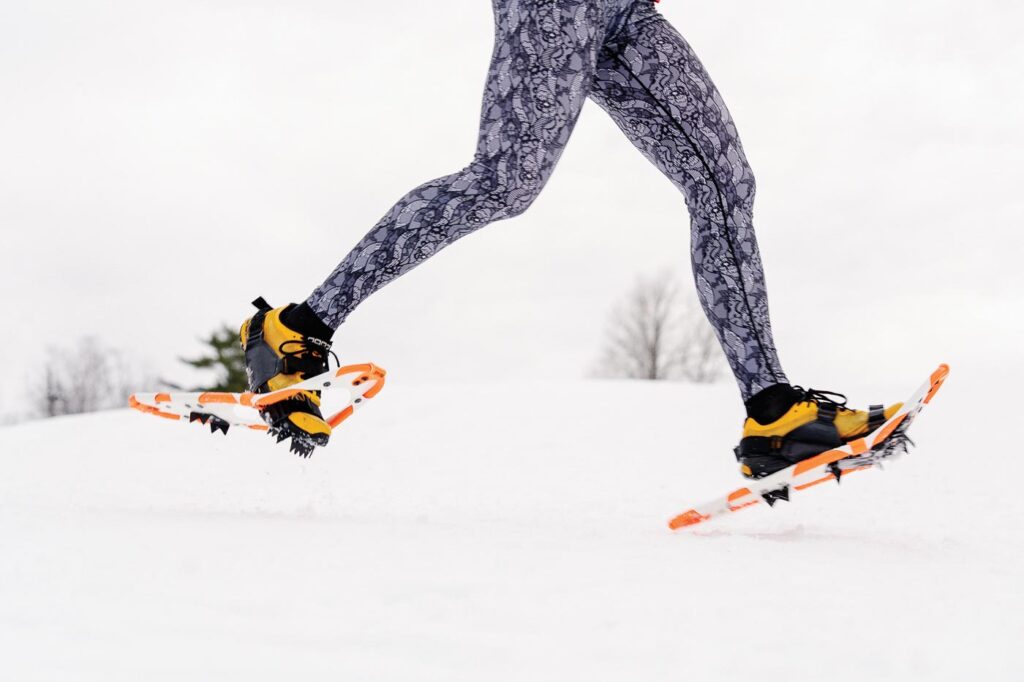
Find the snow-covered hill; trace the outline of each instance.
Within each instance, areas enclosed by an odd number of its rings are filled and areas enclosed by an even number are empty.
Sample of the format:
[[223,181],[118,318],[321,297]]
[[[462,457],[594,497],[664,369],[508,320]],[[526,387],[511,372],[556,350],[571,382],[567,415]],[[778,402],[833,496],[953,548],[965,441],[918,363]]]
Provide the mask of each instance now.
[[[671,534],[664,522],[689,504],[723,492],[738,482],[730,450],[739,428],[734,387],[600,382],[487,385],[390,386],[338,432],[331,447],[302,462],[260,434],[234,431],[226,437],[124,411],[0,428],[0,680],[467,680],[1017,680],[1024,679],[1023,498],[1017,487],[1021,459],[995,430],[971,428],[971,396],[954,372],[951,381],[914,427],[919,448],[883,472],[860,473],[839,486],[820,487],[772,510],[761,506],[696,532]],[[923,367],[892,390],[862,398],[899,399],[931,369]]]

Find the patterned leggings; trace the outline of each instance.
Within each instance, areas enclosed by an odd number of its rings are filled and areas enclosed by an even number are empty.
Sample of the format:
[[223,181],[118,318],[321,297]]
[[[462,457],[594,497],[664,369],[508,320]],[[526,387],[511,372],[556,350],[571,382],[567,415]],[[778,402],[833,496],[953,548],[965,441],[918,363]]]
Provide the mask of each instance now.
[[306,301],[328,325],[336,329],[363,299],[461,237],[492,222],[522,214],[536,198],[555,167],[587,97],[597,101],[638,149],[684,193],[690,214],[693,272],[702,306],[716,333],[745,399],[767,386],[787,381],[776,354],[770,326],[764,277],[752,222],[755,183],[729,112],[713,83],[689,45],[656,10],[652,0],[494,0],[496,40],[484,96],[477,150],[472,162],[459,172],[424,183],[403,197],[359,243]]

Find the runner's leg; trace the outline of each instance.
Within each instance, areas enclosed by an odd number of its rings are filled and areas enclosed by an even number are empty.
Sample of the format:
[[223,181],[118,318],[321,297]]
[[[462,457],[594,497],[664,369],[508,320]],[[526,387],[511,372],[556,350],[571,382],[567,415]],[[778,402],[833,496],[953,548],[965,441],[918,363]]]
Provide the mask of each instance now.
[[638,0],[623,28],[602,48],[591,96],[606,110],[629,138],[685,195],[691,219],[691,251],[693,271],[701,304],[715,330],[745,400],[764,388],[787,381],[776,353],[770,325],[765,281],[752,221],[755,183],[732,119],[718,91],[690,46],[648,1]]
[[391,280],[401,276],[454,241],[489,223],[521,214],[539,194],[562,153],[590,89],[604,32],[604,3],[600,0],[494,0],[496,35],[495,46],[484,93],[478,146],[472,162],[460,171],[425,183],[406,195],[378,222],[306,301],[329,326],[336,329],[364,299]]

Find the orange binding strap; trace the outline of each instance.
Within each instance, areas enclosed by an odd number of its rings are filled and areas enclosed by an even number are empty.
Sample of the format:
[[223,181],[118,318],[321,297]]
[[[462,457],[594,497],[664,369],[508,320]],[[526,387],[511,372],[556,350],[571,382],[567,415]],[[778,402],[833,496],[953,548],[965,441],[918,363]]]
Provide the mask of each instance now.
[[258,409],[263,408],[268,406],[295,396],[303,392],[302,390],[294,389],[283,389],[270,394],[266,398],[256,397],[252,402],[252,406]]
[[795,467],[792,477],[795,477],[816,467],[829,463],[836,450],[832,449],[798,463]]

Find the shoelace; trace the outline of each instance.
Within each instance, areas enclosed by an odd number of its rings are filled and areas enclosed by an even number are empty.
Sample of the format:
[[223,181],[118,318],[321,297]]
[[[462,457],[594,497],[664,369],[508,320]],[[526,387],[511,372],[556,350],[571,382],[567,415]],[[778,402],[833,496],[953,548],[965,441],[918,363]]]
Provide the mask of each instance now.
[[[311,378],[310,371],[315,371],[325,366],[329,368],[328,356],[333,357],[336,365],[341,366],[338,358],[332,350],[330,343],[309,337],[304,337],[300,340],[286,340],[280,344],[278,350],[281,354],[286,364],[296,368],[304,380]],[[298,345],[295,350],[286,350],[286,346],[291,344]]]
[[799,386],[793,387],[801,393],[800,402],[813,402],[817,404],[823,403],[834,406],[838,410],[852,411],[852,408],[847,407],[847,397],[843,394],[835,392],[810,388],[805,389]]

